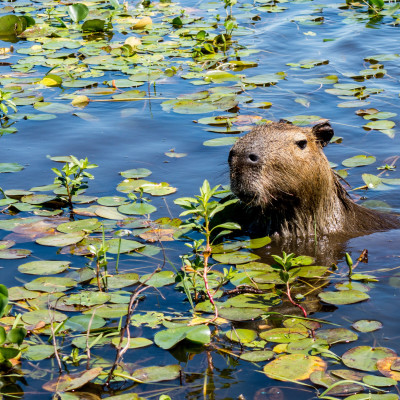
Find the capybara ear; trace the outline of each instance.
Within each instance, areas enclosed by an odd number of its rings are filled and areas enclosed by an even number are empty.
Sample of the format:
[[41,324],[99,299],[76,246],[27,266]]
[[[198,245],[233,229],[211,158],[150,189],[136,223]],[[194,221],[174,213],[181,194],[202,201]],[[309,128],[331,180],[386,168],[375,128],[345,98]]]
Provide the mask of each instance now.
[[320,142],[321,146],[324,147],[328,145],[334,134],[333,128],[331,126],[329,122],[330,121],[326,121],[313,126],[312,131],[317,141]]
[[284,119],[281,119],[277,122],[282,123],[284,123],[289,125],[293,125],[292,122],[288,121]]

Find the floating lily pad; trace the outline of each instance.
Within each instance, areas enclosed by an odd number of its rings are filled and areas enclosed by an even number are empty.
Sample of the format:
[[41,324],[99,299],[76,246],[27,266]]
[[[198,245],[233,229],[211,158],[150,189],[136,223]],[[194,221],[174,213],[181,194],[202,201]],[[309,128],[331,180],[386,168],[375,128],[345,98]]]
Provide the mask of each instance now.
[[61,247],[68,246],[80,242],[85,236],[85,234],[81,232],[72,232],[74,233],[60,234],[42,237],[36,240],[36,243],[46,246],[50,246]]
[[309,336],[309,332],[307,328],[303,326],[293,326],[295,327],[283,328],[276,328],[261,332],[260,335],[261,338],[271,342],[280,343],[288,343],[299,340],[307,338]]
[[71,317],[66,321],[64,326],[74,331],[79,331],[83,332],[88,330],[90,324],[90,330],[98,329],[106,325],[106,321],[102,318],[96,315],[92,316],[93,315],[76,315]]
[[31,251],[30,250],[22,249],[6,249],[4,250],[0,250],[0,259],[19,259],[28,257],[31,253]]
[[169,349],[171,348],[184,339],[187,339],[194,342],[202,344],[206,344],[210,342],[210,338],[211,332],[208,326],[204,325],[197,326],[185,326],[173,328],[157,332],[154,338],[155,343],[160,347],[164,349]]
[[246,252],[240,251],[236,251],[236,252],[213,254],[212,257],[217,261],[221,263],[228,264],[241,264],[249,262],[254,261],[260,258],[259,256],[253,253]]
[[72,279],[63,277],[41,277],[25,284],[25,288],[29,290],[35,291],[48,292],[48,293],[55,292],[63,292],[77,285],[76,281]]
[[399,364],[400,360],[400,358],[395,356],[390,356],[378,360],[376,364],[378,371],[387,377],[397,381],[400,381],[400,372],[396,368],[395,366]]
[[351,326],[358,331],[363,332],[372,332],[374,331],[382,328],[382,323],[378,321],[370,320],[361,320],[354,322]]
[[245,352],[240,355],[240,359],[247,361],[253,362],[255,363],[269,360],[273,358],[274,358],[275,354],[273,351],[267,350],[256,350],[258,351]]
[[107,245],[109,246],[107,251],[112,254],[119,254],[128,253],[138,249],[144,247],[145,245],[139,242],[132,240],[125,239],[121,238],[122,239],[111,239],[106,241]]
[[291,354],[289,355],[284,355],[265,365],[264,372],[269,378],[284,381],[299,381],[308,379],[313,372],[318,371],[324,371],[326,367],[326,363],[321,358],[314,356],[310,356],[299,354]]
[[30,274],[35,275],[49,275],[56,274],[60,273],[64,271],[69,267],[70,263],[69,261],[48,261],[42,260],[44,261],[35,261],[23,264],[18,267],[18,271],[22,273]]
[[27,351],[26,351],[22,353],[22,357],[30,361],[37,361],[44,360],[44,359],[52,357],[54,354],[54,346],[50,345],[40,344],[36,344],[28,347]]
[[377,159],[373,156],[359,155],[343,160],[342,164],[347,167],[357,167],[362,166],[369,165],[375,162],[376,160]]
[[377,361],[389,357],[397,357],[396,353],[392,350],[388,348],[382,347],[358,346],[347,351],[343,354],[342,359],[343,362],[346,366],[363,371],[378,371]]
[[45,324],[49,324],[53,322],[60,322],[65,321],[68,317],[64,314],[60,312],[46,309],[47,310],[38,310],[27,312],[22,315],[22,320],[26,323],[30,325],[35,325],[40,322],[44,322]]
[[[146,347],[152,345],[153,343],[152,341],[146,338],[140,337],[131,337],[129,343],[129,349],[133,349]],[[120,337],[116,337],[111,340],[111,342],[114,346],[118,346],[120,341]],[[127,340],[125,337],[121,345],[123,349],[127,344]]]
[[257,332],[253,330],[247,329],[236,329],[229,331],[225,334],[228,339],[235,342],[244,343],[249,343],[255,340],[257,336]]
[[118,212],[118,210],[114,207],[99,206],[94,209],[96,215],[102,218],[119,221],[119,220],[123,220],[127,217],[126,216]]
[[74,374],[65,374],[61,375],[57,378],[45,383],[42,388],[53,393],[57,391],[63,392],[72,391],[77,389],[83,386],[93,380],[102,372],[102,368],[98,367],[87,370]]
[[171,271],[161,271],[154,274],[148,274],[144,275],[140,278],[140,282],[145,284],[149,286],[158,287],[169,285],[175,282],[175,273]]
[[136,169],[132,169],[120,172],[121,175],[126,178],[131,179],[137,179],[146,177],[150,175],[151,175],[152,172],[149,170],[145,168],[138,168]]
[[150,214],[155,211],[156,211],[156,207],[150,204],[142,202],[137,202],[139,203],[134,203],[118,207],[118,211],[122,213],[122,214],[133,215],[143,215]]
[[148,367],[136,370],[132,374],[132,378],[139,381],[144,383],[157,382],[177,379],[180,375],[181,367],[178,365],[169,365],[161,367],[157,366],[152,367]]
[[17,163],[0,163],[0,173],[8,173],[21,171],[21,170],[25,168],[21,165]]
[[[126,287],[136,284],[139,280],[139,278],[138,274],[134,273],[127,273],[125,274],[120,274],[112,276],[107,278],[107,284],[110,289],[114,289]],[[93,279],[92,284],[96,284]]]
[[326,303],[330,304],[339,305],[352,304],[360,302],[369,299],[370,297],[369,295],[363,292],[356,290],[349,290],[345,291],[329,292],[330,291],[319,293],[318,296],[319,298]]
[[358,340],[358,336],[357,334],[347,329],[343,328],[333,328],[331,329],[318,330],[315,335],[317,338],[326,340],[328,344],[332,345],[336,343],[344,342],[345,343]]
[[93,218],[91,219],[82,219],[82,220],[63,223],[57,226],[58,231],[66,234],[84,231],[90,232],[95,230],[100,227],[101,224],[97,219]]

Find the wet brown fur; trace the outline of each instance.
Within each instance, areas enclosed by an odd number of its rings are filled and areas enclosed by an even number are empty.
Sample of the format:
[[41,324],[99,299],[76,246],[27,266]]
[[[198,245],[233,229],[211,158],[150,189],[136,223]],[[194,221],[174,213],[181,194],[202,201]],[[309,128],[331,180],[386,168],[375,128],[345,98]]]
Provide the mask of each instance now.
[[333,135],[333,130],[327,121],[310,128],[304,128],[281,122],[256,127],[246,135],[238,140],[231,150],[229,158],[231,186],[232,192],[251,210],[256,210],[257,219],[253,223],[266,226],[268,234],[277,234],[284,237],[295,235],[300,237],[341,233],[348,233],[352,236],[378,231],[382,231],[400,227],[400,220],[395,216],[368,209],[354,203],[340,183],[338,178],[332,170],[322,149],[328,144]]

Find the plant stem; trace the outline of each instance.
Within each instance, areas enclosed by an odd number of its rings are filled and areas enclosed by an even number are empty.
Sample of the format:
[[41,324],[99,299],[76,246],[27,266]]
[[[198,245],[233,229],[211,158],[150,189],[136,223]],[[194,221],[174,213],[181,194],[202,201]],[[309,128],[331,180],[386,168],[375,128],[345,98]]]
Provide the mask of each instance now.
[[206,247],[203,253],[204,266],[203,273],[203,279],[207,295],[214,309],[214,317],[211,322],[215,321],[218,317],[218,309],[215,303],[209,287],[208,278],[208,274],[209,270],[208,263],[209,258],[212,252],[210,244],[210,237],[211,233],[209,227],[209,221],[208,216],[206,211],[205,216],[205,229],[206,243]]
[[294,301],[291,296],[291,290],[289,284],[289,282],[286,283],[287,293],[286,291],[289,300],[291,303],[301,309],[302,312],[305,318],[307,318],[308,315],[305,309],[299,304]]

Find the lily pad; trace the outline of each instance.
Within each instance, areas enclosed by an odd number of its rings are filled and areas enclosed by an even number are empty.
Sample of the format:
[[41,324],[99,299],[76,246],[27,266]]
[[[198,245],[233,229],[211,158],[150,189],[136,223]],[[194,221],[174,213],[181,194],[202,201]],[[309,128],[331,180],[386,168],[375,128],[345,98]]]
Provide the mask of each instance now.
[[362,166],[369,165],[375,162],[376,160],[377,159],[373,156],[359,155],[344,160],[342,163],[345,167],[357,167]]
[[0,163],[0,173],[5,173],[18,172],[20,171],[25,168],[21,165],[17,163]]
[[343,354],[342,359],[343,363],[348,367],[363,371],[378,371],[377,361],[389,357],[397,357],[396,353],[392,350],[388,348],[382,347],[359,346],[351,349],[347,351]]
[[240,355],[240,359],[247,361],[256,363],[259,362],[266,361],[271,359],[274,358],[275,354],[273,351],[267,350],[256,350],[258,351],[245,352]]
[[46,246],[50,246],[61,247],[68,246],[80,242],[85,236],[85,234],[81,232],[72,232],[74,233],[61,234],[53,235],[42,237],[36,240],[36,243]]
[[308,379],[313,372],[318,371],[324,371],[326,368],[326,363],[321,358],[314,356],[310,356],[299,354],[290,354],[288,355],[284,355],[265,365],[263,371],[269,378],[284,381],[300,381]]
[[134,379],[144,383],[157,382],[177,379],[180,375],[181,367],[178,365],[169,365],[161,367],[159,366],[148,367],[136,370],[131,375]]
[[349,290],[345,291],[340,291],[334,292],[330,291],[319,293],[318,296],[323,302],[330,304],[339,305],[352,304],[360,302],[366,300],[370,298],[370,296],[364,292],[356,290]]
[[244,343],[249,343],[253,341],[257,338],[257,332],[253,330],[247,329],[236,329],[229,331],[225,334],[228,339],[235,342]]
[[25,284],[25,288],[29,290],[36,291],[46,292],[50,293],[55,292],[63,292],[77,285],[76,281],[72,279],[63,277],[41,277]]
[[48,275],[57,274],[65,271],[70,265],[70,261],[48,261],[42,260],[44,261],[35,261],[23,264],[18,267],[18,271],[22,273],[30,274],[35,275]]
[[358,331],[363,332],[372,332],[382,328],[382,323],[378,321],[372,320],[361,320],[354,322],[351,326]]

